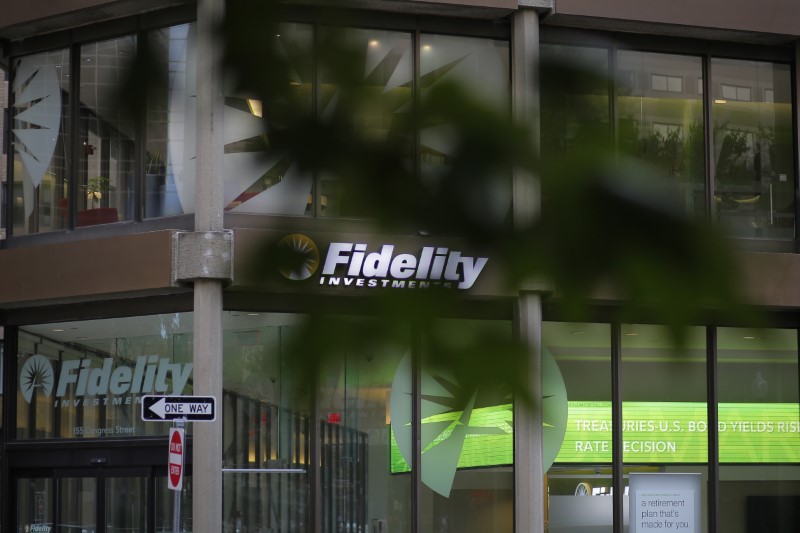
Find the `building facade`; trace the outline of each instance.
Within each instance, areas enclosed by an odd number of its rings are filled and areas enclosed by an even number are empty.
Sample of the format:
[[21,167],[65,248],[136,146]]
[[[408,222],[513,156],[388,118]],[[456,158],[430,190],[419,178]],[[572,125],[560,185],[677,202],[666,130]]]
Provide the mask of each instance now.
[[[631,0],[381,0],[349,3],[341,23],[368,90],[384,95],[385,108],[364,110],[356,119],[364,137],[386,139],[410,105],[440,83],[459,82],[486,104],[534,127],[544,160],[596,141],[649,164],[673,181],[683,211],[722,228],[739,250],[745,292],[769,320],[768,324],[690,323],[682,347],[672,344],[666,327],[645,316],[628,324],[611,320],[614,298],[594,301],[591,322],[565,322],[549,286],[532,285],[510,292],[497,283],[491,258],[446,237],[377,231],[345,202],[336,179],[310,171],[270,147],[263,130],[263,103],[226,85],[214,36],[224,1],[34,0],[5,8],[0,17],[5,83],[0,102],[5,109],[0,307],[3,332],[1,528],[20,533],[142,531],[433,533],[456,532],[790,532],[800,527],[800,435],[798,196],[797,67],[800,14],[789,1],[636,2]],[[322,310],[368,322],[370,290],[422,290],[434,287],[464,292],[461,311],[441,318],[444,335],[470,347],[481,337],[522,340],[531,347],[528,381],[537,401],[532,406],[495,391],[464,394],[452,377],[421,365],[433,348],[410,330],[403,342],[342,350],[309,383],[290,355],[303,318]],[[262,36],[288,58],[294,104],[319,117],[335,111],[337,86],[317,64],[315,45],[333,23],[319,5],[286,5],[275,34]],[[142,421],[143,395],[216,396],[216,422],[190,424],[182,490],[168,490],[168,423]],[[528,219],[538,213],[541,199],[520,175],[485,198],[486,223]],[[424,128],[407,144],[419,178],[430,179],[446,168],[455,148],[445,124]],[[304,265],[282,272],[253,271],[252,263],[266,241],[306,252]],[[582,67],[579,80],[541,79],[535,65],[569,63]],[[149,69],[130,79],[130,65],[145,55]]]

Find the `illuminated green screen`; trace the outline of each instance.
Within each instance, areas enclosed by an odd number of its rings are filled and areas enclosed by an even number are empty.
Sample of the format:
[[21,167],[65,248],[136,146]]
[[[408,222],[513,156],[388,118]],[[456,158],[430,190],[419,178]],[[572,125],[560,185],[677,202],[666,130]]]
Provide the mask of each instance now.
[[[706,404],[689,402],[623,402],[623,453],[625,462],[644,463],[708,463]],[[800,412],[796,403],[721,403],[718,408],[720,459],[721,463],[800,463]],[[611,402],[570,402],[565,438],[555,462],[564,463],[611,463]],[[492,434],[477,434],[465,439],[458,467],[462,468],[507,465],[513,461],[513,431],[510,425],[510,405],[499,405],[475,410],[469,425],[498,428],[502,430]],[[409,469],[391,435],[391,473],[405,472]],[[424,419],[423,423],[456,420],[461,412]]]

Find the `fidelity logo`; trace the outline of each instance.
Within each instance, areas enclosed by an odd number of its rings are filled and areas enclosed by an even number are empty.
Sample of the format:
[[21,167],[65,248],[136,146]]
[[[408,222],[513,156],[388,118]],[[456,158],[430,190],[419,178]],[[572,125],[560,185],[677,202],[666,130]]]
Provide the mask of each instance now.
[[[167,394],[171,386],[173,395],[181,394],[192,372],[193,363],[171,363],[169,358],[161,358],[157,355],[141,356],[137,358],[134,366],[114,366],[114,358],[105,358],[100,367],[93,367],[91,358],[68,360],[62,362],[59,376],[57,382],[50,358],[40,354],[35,354],[26,360],[20,371],[20,390],[26,402],[31,403],[34,393],[38,389],[43,396],[50,397],[55,387],[55,398],[54,407],[63,406],[98,405],[117,405],[139,403],[139,394],[160,393]],[[60,399],[67,395],[69,385],[75,386],[71,393],[72,399]],[[95,398],[114,394],[114,398]],[[96,397],[91,400],[87,400],[84,396]]]
[[[477,257],[465,256],[462,252],[444,247],[425,246],[418,254],[396,253],[394,244],[384,244],[370,250],[367,243],[333,242],[329,246],[322,267],[319,284],[325,286],[347,286],[371,288],[422,289],[433,287],[468,289],[473,286],[488,261],[488,257]],[[314,275],[320,264],[320,252],[316,244],[305,235],[293,234],[283,238],[278,244],[300,255],[301,263],[295,270],[281,269],[281,273],[289,280],[305,280]]]

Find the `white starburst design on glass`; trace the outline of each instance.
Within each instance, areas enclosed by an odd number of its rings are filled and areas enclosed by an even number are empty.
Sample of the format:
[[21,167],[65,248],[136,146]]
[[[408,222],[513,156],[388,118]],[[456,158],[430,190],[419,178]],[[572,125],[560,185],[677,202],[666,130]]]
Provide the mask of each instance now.
[[47,397],[51,394],[54,383],[54,375],[51,363],[48,358],[40,354],[36,354],[27,359],[20,372],[20,389],[25,400],[29,403],[31,402],[35,391],[38,389]]
[[14,101],[14,122],[13,133],[15,151],[21,160],[28,179],[34,187],[39,186],[53,156],[60,128],[62,107],[62,98],[58,71],[55,65],[50,63],[47,55],[38,55],[21,58],[16,65],[13,87]]

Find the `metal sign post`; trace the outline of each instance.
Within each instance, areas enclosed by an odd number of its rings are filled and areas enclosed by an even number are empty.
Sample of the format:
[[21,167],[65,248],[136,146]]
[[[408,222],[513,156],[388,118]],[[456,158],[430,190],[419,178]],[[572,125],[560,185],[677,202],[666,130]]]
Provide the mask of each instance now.
[[168,478],[168,487],[174,491],[173,522],[173,533],[180,533],[181,498],[185,463],[185,434],[184,430],[185,420],[175,420],[173,428],[178,430],[180,437],[180,470],[178,482],[173,482],[173,477],[172,467],[174,458],[177,454],[174,451],[173,439],[171,435],[169,441]]

